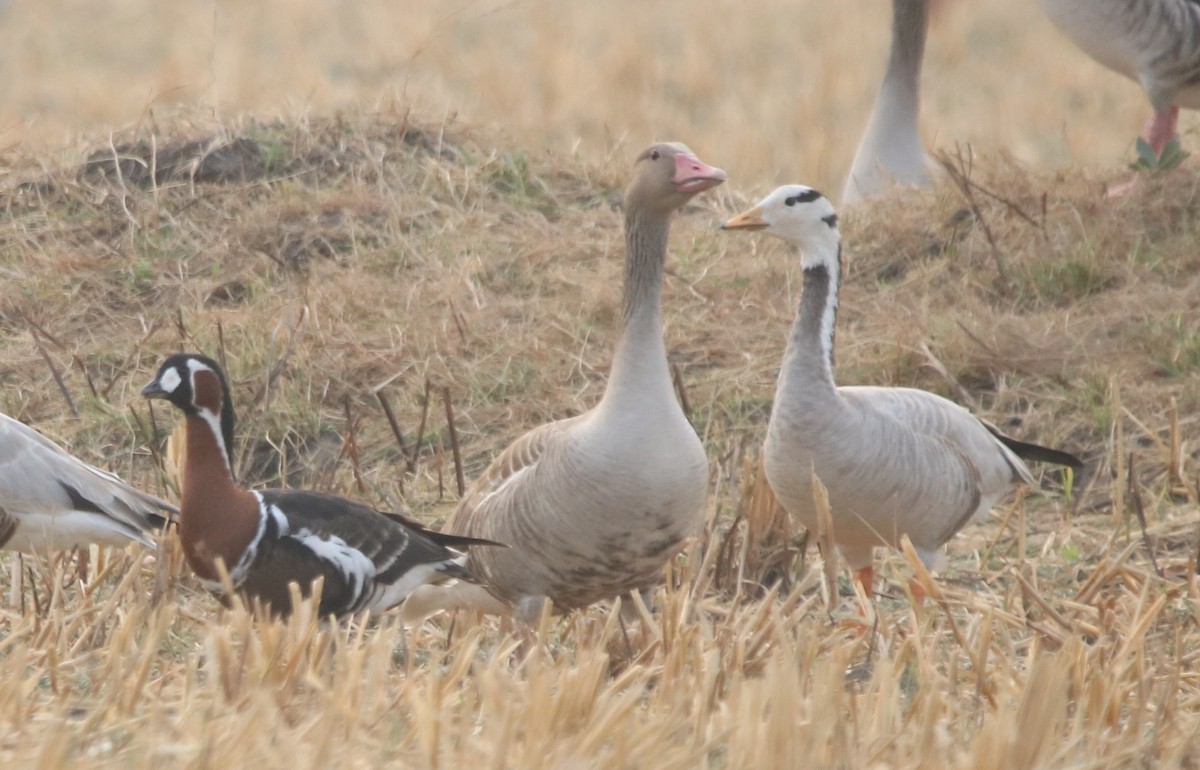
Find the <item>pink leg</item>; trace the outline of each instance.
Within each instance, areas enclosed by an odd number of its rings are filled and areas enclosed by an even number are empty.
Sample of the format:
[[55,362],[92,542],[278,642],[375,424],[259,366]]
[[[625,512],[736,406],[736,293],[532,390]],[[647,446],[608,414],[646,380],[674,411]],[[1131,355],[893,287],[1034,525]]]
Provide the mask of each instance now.
[[1147,141],[1153,150],[1156,157],[1161,157],[1163,150],[1172,138],[1176,137],[1179,106],[1173,106],[1164,111],[1156,112],[1147,122],[1144,129]]
[[[1179,110],[1179,106],[1172,106],[1166,110],[1154,113],[1147,121],[1144,128],[1145,140],[1150,146],[1156,158],[1161,159],[1163,151],[1167,145],[1177,134],[1177,125]],[[1139,187],[1141,178],[1138,174],[1133,177],[1108,189],[1107,198],[1121,197],[1131,193]]]

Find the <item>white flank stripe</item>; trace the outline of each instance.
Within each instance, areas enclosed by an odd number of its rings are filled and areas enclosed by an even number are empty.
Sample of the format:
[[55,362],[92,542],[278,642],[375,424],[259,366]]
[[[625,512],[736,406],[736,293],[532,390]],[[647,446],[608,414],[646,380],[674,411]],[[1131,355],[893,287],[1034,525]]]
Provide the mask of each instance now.
[[317,557],[334,565],[350,585],[355,599],[362,595],[369,581],[373,581],[376,573],[375,565],[366,555],[356,548],[350,546],[341,538],[334,536],[324,539],[305,528],[291,536],[314,553]]
[[411,535],[405,530],[403,533],[403,543],[391,552],[384,561],[376,565],[376,574],[384,573],[390,569],[407,549],[411,541]]
[[428,583],[437,581],[447,561],[439,561],[420,564],[405,572],[398,581],[383,588],[370,602],[364,609],[368,609],[374,612],[381,612],[398,604],[408,597],[417,588]]

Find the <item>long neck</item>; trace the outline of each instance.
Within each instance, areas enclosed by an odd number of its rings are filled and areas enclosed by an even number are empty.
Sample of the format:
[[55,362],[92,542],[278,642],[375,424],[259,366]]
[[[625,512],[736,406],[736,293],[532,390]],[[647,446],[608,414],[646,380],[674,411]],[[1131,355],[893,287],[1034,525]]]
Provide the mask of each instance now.
[[803,274],[803,286],[798,310],[787,345],[777,391],[777,401],[801,401],[807,404],[831,403],[838,398],[833,375],[833,355],[840,272],[840,240],[832,238],[816,248],[822,253],[812,254],[811,267],[805,267]]
[[669,230],[669,214],[656,213],[639,207],[628,211],[626,217],[626,235],[627,255],[625,264],[621,327],[609,382],[602,403],[608,406],[628,404],[630,399],[645,401],[648,397],[674,399],[663,337],[661,303],[661,293]]
[[901,113],[915,125],[919,103],[919,83],[926,38],[927,18],[926,0],[893,0],[893,17],[892,38],[888,64],[880,95],[880,102],[885,100],[895,102],[890,108],[894,114]]
[[918,130],[920,102],[919,86],[926,34],[926,0],[893,0],[893,33],[887,68],[870,117],[852,165],[846,196],[852,199],[879,192],[893,181],[905,184],[921,184],[928,179],[927,161]]
[[905,95],[905,101],[912,106],[912,116],[916,120],[918,96],[920,89],[920,65],[925,55],[925,29],[928,24],[928,11],[925,6],[928,0],[892,0],[892,49],[888,54],[888,71],[883,77],[883,90]]
[[180,535],[190,567],[206,580],[216,580],[215,557],[223,557],[227,570],[232,570],[243,552],[256,535],[259,519],[258,501],[253,494],[237,487],[217,432],[220,427],[199,415],[187,415],[186,420],[186,451],[180,519]]

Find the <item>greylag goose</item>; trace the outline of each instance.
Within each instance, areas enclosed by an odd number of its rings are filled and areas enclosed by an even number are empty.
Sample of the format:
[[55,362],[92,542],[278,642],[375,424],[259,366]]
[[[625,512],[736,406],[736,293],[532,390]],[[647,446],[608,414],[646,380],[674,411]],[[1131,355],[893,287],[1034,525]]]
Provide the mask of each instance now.
[[173,505],[129,486],[114,475],[83,462],[23,423],[0,413],[0,549],[42,553],[95,543],[121,545],[134,541],[152,547],[154,542],[150,535],[166,522],[162,514],[173,515],[178,511]]
[[850,205],[881,194],[894,185],[927,186],[930,182],[930,161],[924,149],[918,130],[920,102],[920,80],[927,28],[927,0],[893,0],[892,42],[884,78],[844,187],[842,204]]
[[[519,622],[533,625],[548,600],[556,612],[569,611],[655,584],[665,564],[701,526],[707,490],[708,466],[705,451],[675,397],[663,336],[661,294],[671,215],[697,194],[723,183],[726,173],[701,161],[682,143],[658,143],[638,155],[624,198],[626,256],[620,333],[607,386],[599,403],[587,413],[537,427],[511,443],[469,488],[447,524],[446,531],[505,542],[509,549],[475,549],[468,562],[488,591],[461,585],[444,590],[450,595],[427,598],[428,605],[514,615]],[[404,612],[410,618],[422,612],[409,605]]]
[[873,584],[872,553],[875,546],[896,546],[906,534],[925,565],[932,569],[942,564],[941,547],[973,517],[985,515],[998,500],[1020,484],[1036,484],[1021,456],[1079,467],[1080,461],[1069,454],[1010,439],[951,401],[923,390],[898,387],[836,387],[832,367],[840,269],[841,240],[834,208],[824,196],[809,187],[792,185],[777,189],[752,208],[722,224],[724,230],[760,230],[798,248],[803,270],[802,296],[783,359],[764,448],[764,464],[768,482],[787,511],[812,530],[818,525],[811,478],[815,474],[827,488],[835,542],[869,595]]
[[234,590],[249,599],[264,603],[274,614],[285,616],[292,611],[289,583],[297,583],[302,595],[309,596],[315,579],[324,579],[319,614],[342,617],[366,611],[380,612],[401,603],[419,585],[453,579],[472,580],[462,548],[493,543],[431,531],[398,515],[382,513],[363,504],[329,494],[295,490],[248,491],[237,487],[231,469],[235,417],[226,378],[218,363],[201,355],[175,354],[165,360],[154,379],[141,390],[144,397],[165,399],[185,413],[186,446],[179,533],[186,561],[204,586],[225,599],[222,565]]
[[1146,92],[1154,112],[1145,127],[1146,139],[1157,159],[1177,133],[1179,107],[1200,108],[1200,3],[1195,0],[1038,0],[1048,18],[1081,49],[1099,63],[1139,83]]

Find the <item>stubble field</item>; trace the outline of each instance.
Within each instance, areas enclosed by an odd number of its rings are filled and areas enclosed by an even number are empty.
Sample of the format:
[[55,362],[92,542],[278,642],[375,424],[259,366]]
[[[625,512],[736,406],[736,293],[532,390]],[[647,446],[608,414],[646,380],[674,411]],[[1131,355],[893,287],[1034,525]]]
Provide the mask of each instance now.
[[[0,760],[7,766],[512,767],[1196,767],[1200,760],[1197,449],[1200,432],[1200,201],[1193,161],[1124,200],[1104,201],[1102,185],[1119,179],[1147,106],[1137,88],[1106,73],[1056,35],[1031,3],[958,2],[933,27],[926,70],[924,134],[971,182],[966,193],[949,183],[844,214],[847,264],[837,338],[839,382],[920,386],[964,402],[1018,437],[1079,452],[1088,467],[1073,479],[1040,470],[1042,490],[1008,501],[949,543],[950,562],[921,606],[904,594],[915,568],[894,552],[878,559],[885,590],[865,617],[845,578],[829,591],[818,550],[773,509],[753,470],[800,281],[797,259],[776,244],[714,230],[717,223],[781,181],[810,182],[836,194],[873,96],[888,33],[884,2],[654,3],[216,3],[179,8],[117,0],[108,4],[13,2],[0,20],[0,276],[0,408],[149,491],[175,495],[161,450],[174,418],[136,396],[165,353],[196,349],[226,360],[240,414],[238,465],[244,483],[325,488],[440,523],[458,496],[456,465],[468,481],[524,429],[590,408],[603,390],[619,312],[622,186],[632,157],[652,139],[681,139],[731,177],[676,218],[665,290],[668,349],[713,472],[704,534],[672,564],[654,608],[624,631],[606,606],[550,621],[532,646],[494,620],[439,618],[407,630],[392,616],[335,628],[305,616],[280,625],[222,609],[189,576],[170,535],[155,554],[136,548],[46,559],[0,555]],[[392,406],[406,442],[401,449],[379,400]],[[451,447],[448,400],[461,451]]]

